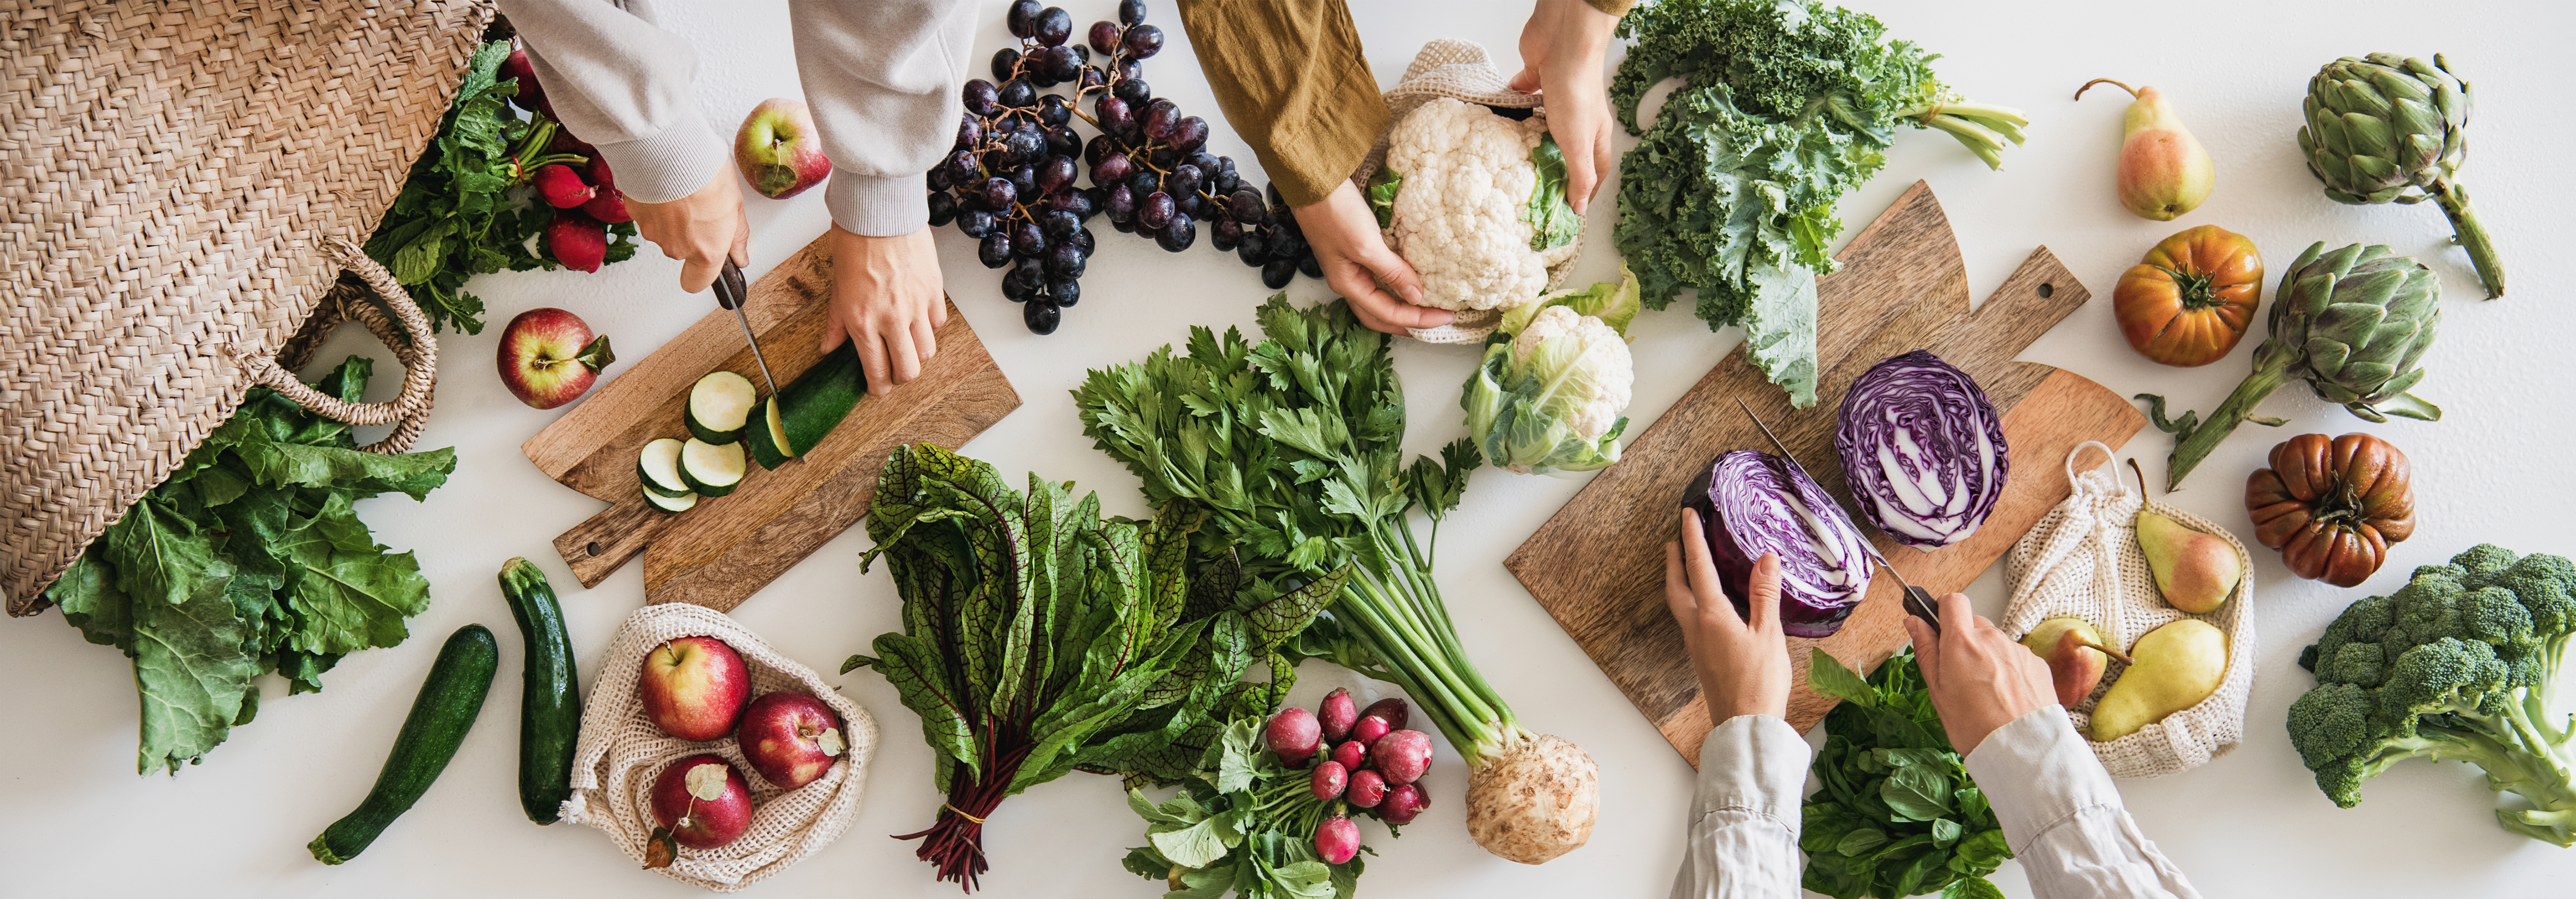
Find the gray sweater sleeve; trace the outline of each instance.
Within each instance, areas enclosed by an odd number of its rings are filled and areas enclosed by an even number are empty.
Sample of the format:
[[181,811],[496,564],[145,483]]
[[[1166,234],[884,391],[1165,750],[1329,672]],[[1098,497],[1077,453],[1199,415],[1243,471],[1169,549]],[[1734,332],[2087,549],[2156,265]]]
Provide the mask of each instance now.
[[691,90],[698,58],[689,41],[657,26],[650,0],[498,0],[498,5],[522,37],[538,79],[555,114],[572,133],[596,146],[614,171],[619,189],[631,199],[649,203],[673,201],[704,187],[727,165],[727,145],[702,115]]
[[950,150],[963,112],[958,93],[968,74],[979,5],[969,0],[881,0],[872,3],[837,0],[792,0],[791,17],[802,85],[833,170],[825,194],[835,224],[863,236],[898,236],[927,226],[925,173]]

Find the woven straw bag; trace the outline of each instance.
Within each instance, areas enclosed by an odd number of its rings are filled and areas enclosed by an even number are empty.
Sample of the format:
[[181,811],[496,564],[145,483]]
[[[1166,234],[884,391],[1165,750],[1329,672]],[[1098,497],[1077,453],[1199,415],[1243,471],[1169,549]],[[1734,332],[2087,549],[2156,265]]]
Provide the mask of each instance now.
[[[2218,628],[2226,637],[2229,660],[2219,687],[2202,702],[2113,742],[2090,742],[2107,771],[2117,777],[2153,777],[2186,771],[2230,750],[2242,739],[2245,709],[2257,661],[2252,599],[2255,585],[2250,556],[2237,538],[2210,521],[2131,491],[2116,471],[2114,453],[2101,442],[2086,442],[2071,452],[2066,463],[2072,490],[2069,498],[2042,518],[2009,552],[2006,573],[2012,595],[2000,627],[2008,633],[2025,634],[2049,617],[2079,617],[2093,624],[2111,644],[2126,649],[2151,630],[2182,618],[2198,618]],[[2134,534],[2133,521],[2142,505],[2192,528],[2224,539],[2235,550],[2245,574],[2225,604],[2212,613],[2194,615],[2179,611],[2163,602]],[[2069,712],[2080,732],[2088,726],[2091,709],[2127,666],[2113,658],[2100,686]],[[2090,448],[2101,450],[2106,462],[2079,474],[2074,465]]]
[[[404,290],[358,250],[398,194],[413,162],[430,143],[492,11],[481,0],[314,0],[307,2],[0,0],[0,59],[10,100],[0,106],[0,433],[0,586],[11,615],[39,612],[42,592],[97,537],[234,412],[252,385],[269,386],[319,414],[357,425],[399,425],[373,452],[399,452],[418,436],[434,379],[435,343]],[[384,404],[345,404],[305,387],[291,375],[334,323],[353,317],[387,342],[407,370],[399,397]]]
[[[879,730],[867,712],[823,682],[813,669],[787,658],[725,614],[693,603],[660,603],[639,607],[613,638],[585,708],[574,759],[573,794],[562,806],[563,819],[596,827],[641,865],[655,822],[650,808],[653,783],[673,761],[701,753],[715,753],[734,765],[751,787],[755,810],[749,827],[737,841],[713,850],[678,848],[673,865],[654,869],[665,876],[717,892],[736,892],[766,879],[838,839],[857,816]],[[732,737],[702,742],[669,737],[649,722],[637,688],[644,657],[666,641],[688,636],[714,636],[736,650],[752,675],[752,696],[782,690],[811,693],[841,717],[847,750],[823,777],[787,792],[768,783],[747,763]]]
[[[1510,90],[1507,74],[1495,68],[1487,50],[1472,41],[1443,38],[1426,43],[1395,86],[1381,94],[1390,111],[1388,132],[1381,134],[1351,179],[1365,191],[1369,179],[1383,166],[1394,124],[1431,99],[1443,97],[1499,108],[1540,110],[1537,117],[1544,122],[1539,95]],[[1474,344],[1483,342],[1498,326],[1502,310],[1460,310],[1451,324],[1429,329],[1408,329],[1415,339],[1433,344]],[[1548,291],[1560,288],[1581,252],[1582,234],[1578,232],[1574,251],[1548,269]]]

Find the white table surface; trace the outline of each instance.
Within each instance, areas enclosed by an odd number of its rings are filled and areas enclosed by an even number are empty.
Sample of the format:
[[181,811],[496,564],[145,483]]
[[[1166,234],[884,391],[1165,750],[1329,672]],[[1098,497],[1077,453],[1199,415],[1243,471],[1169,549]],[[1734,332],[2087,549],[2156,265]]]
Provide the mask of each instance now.
[[[2426,260],[2443,278],[2446,320],[2420,392],[2447,409],[2444,422],[2368,425],[2292,384],[2263,406],[2289,429],[2243,428],[2170,500],[2251,537],[2236,485],[2275,441],[2294,433],[2375,431],[2411,455],[2422,525],[2379,574],[2354,591],[2290,579],[2274,554],[2256,549],[2261,661],[2242,746],[2197,771],[2120,785],[2139,826],[2211,896],[2563,895],[2576,855],[2496,828],[2490,794],[2470,767],[2410,761],[2369,784],[2361,807],[2340,811],[2319,794],[2287,743],[2281,720],[2311,679],[2292,660],[2344,604],[2483,540],[2521,551],[2576,552],[2576,471],[2560,461],[2576,420],[2559,366],[2576,314],[2568,294],[2563,154],[2576,140],[2560,94],[2570,7],[2541,1],[2430,6],[2416,3],[1921,4],[1851,0],[1885,18],[1894,35],[1947,54],[1937,70],[1967,96],[2027,110],[2033,138],[1994,173],[1938,132],[1905,131],[1880,175],[1841,203],[1848,235],[1919,178],[1939,191],[1980,298],[2039,244],[2050,245],[2095,297],[2022,356],[2088,375],[2121,395],[2152,390],[2206,411],[2247,371],[2252,338],[2222,362],[2192,371],[2155,366],[2123,348],[2109,313],[2109,288],[2145,248],[2178,228],[2210,222],[2253,236],[2277,268],[2312,242],[2382,242]],[[593,829],[527,823],[514,794],[520,644],[492,577],[509,556],[535,558],[560,587],[584,674],[641,595],[640,564],[582,591],[548,541],[602,507],[539,474],[516,447],[557,415],[517,404],[487,368],[507,318],[536,305],[573,309],[636,360],[712,308],[671,288],[677,265],[650,252],[599,273],[494,274],[470,285],[492,308],[482,335],[445,335],[439,407],[420,446],[456,446],[459,471],[424,503],[381,497],[361,507],[381,543],[416,551],[436,597],[402,646],[352,655],[326,676],[324,693],[288,698],[272,676],[259,718],[178,777],[134,775],[135,695],[128,661],[82,639],[54,613],[0,625],[0,652],[16,675],[0,696],[0,893],[16,896],[691,895],[695,890],[638,870]],[[1478,472],[1442,544],[1440,573],[1466,645],[1530,727],[1575,739],[1601,765],[1601,818],[1588,847],[1536,869],[1486,855],[1460,827],[1465,771],[1444,742],[1429,779],[1435,806],[1401,841],[1371,823],[1367,895],[1661,895],[1677,863],[1692,771],[1499,564],[1582,480]],[[1106,228],[1080,304],[1054,337],[1033,336],[953,229],[937,237],[951,291],[1026,402],[965,449],[1015,477],[1031,469],[1099,491],[1109,512],[1146,513],[1133,478],[1084,440],[1067,393],[1088,369],[1134,360],[1201,323],[1250,327],[1258,274],[1206,247],[1177,257]],[[2351,208],[2326,201],[2297,158],[2294,136],[2305,80],[2330,58],[2381,49],[2452,58],[2480,91],[2467,179],[2513,277],[2510,297],[2489,303],[2433,206]],[[437,786],[361,857],[339,868],[314,863],[304,844],[365,794],[443,636],[470,621],[501,634],[503,673],[476,729]],[[863,812],[843,840],[762,886],[755,896],[955,896],[894,834],[927,826],[939,803],[913,716],[878,675],[826,676],[875,714],[883,733]],[[1007,801],[985,832],[991,895],[1141,897],[1160,893],[1118,866],[1142,832],[1111,779],[1076,774]],[[890,582],[857,566],[866,539],[853,528],[748,601],[736,615],[786,653],[826,671],[900,623]],[[2071,103],[2074,87],[2100,75],[2163,87],[2220,166],[2219,188],[2205,206],[2174,224],[2142,221],[2117,208],[2109,184],[2124,98],[2114,90]],[[700,49],[699,104],[721,128],[767,96],[798,96],[784,3],[662,4]],[[1521,3],[1370,3],[1355,12],[1380,83],[1390,85],[1425,39],[1469,37],[1515,66]],[[1639,318],[1633,429],[1652,422],[1740,337],[1706,330],[1683,305]],[[1473,351],[1406,344],[1395,355],[1411,391],[1408,446],[1427,451],[1460,432],[1455,395]],[[1167,1],[1153,11],[1170,44],[1147,68],[1156,90],[1219,127],[1212,147],[1258,169],[1219,116]],[[749,194],[756,276],[827,226],[821,190],[778,203]],[[1613,180],[1600,191],[1576,283],[1615,276]],[[1318,662],[1302,670],[1300,701],[1342,684],[1365,693],[1389,690]],[[991,1],[973,69],[1007,38]],[[1973,591],[1983,613],[2001,612],[2001,577],[1991,570]],[[1076,31],[1115,12],[1112,0],[1075,0]],[[2157,471],[2166,438],[2150,430],[2127,448]],[[386,354],[349,328],[325,354]],[[2025,877],[2010,863],[1994,879],[2009,895],[2028,895]],[[1299,278],[1290,295],[1308,303],[1330,296],[1320,281]]]

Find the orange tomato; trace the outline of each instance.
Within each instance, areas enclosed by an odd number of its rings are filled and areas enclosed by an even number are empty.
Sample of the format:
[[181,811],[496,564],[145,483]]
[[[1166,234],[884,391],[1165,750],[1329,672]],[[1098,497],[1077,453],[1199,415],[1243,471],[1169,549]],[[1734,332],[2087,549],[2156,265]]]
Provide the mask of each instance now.
[[2182,231],[2159,243],[2123,275],[2114,291],[2114,314],[2128,343],[2142,356],[2163,364],[2187,367],[2204,365],[2222,358],[2243,338],[2257,310],[2264,271],[2259,253],[2249,238],[2205,224]]

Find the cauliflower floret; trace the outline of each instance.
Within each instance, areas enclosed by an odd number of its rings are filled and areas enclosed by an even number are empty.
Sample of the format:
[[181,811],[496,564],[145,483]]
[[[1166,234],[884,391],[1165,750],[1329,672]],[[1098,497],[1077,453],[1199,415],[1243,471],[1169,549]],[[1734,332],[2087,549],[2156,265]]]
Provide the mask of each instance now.
[[1439,97],[1410,112],[1393,130],[1384,166],[1402,181],[1393,203],[1390,243],[1422,277],[1423,305],[1455,310],[1511,309],[1536,298],[1547,288],[1547,267],[1570,257],[1578,245],[1571,238],[1543,251],[1531,249],[1538,229],[1527,217],[1540,177],[1531,155],[1547,134],[1543,119],[1513,121],[1481,106]]
[[[1511,341],[1511,371],[1536,376],[1546,383],[1546,394],[1538,405],[1551,411],[1585,440],[1596,440],[1609,431],[1631,400],[1634,364],[1623,335],[1598,318],[1577,313],[1563,305],[1546,308]],[[1534,370],[1530,362],[1533,355],[1545,351],[1544,370]]]

